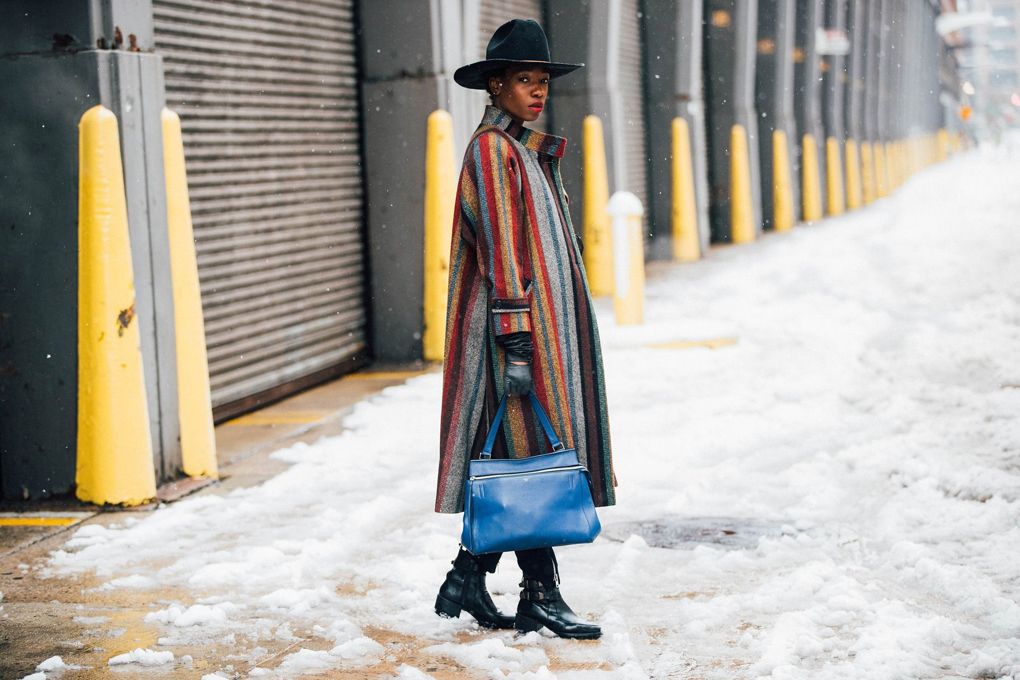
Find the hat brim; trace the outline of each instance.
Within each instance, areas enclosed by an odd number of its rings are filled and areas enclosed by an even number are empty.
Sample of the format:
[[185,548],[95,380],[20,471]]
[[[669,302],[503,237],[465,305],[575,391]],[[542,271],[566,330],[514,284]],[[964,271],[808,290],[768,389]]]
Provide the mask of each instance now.
[[584,66],[584,64],[572,64],[553,62],[503,59],[488,59],[460,67],[454,72],[454,79],[457,84],[469,89],[486,90],[488,86],[488,75],[494,70],[511,66],[518,65],[538,67],[549,72],[551,79],[568,74]]

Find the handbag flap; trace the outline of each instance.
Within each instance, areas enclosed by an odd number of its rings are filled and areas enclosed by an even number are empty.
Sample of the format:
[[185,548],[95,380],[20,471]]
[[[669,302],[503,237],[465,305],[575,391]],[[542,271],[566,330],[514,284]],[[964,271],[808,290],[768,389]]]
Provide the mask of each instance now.
[[575,449],[566,449],[564,450],[522,458],[506,459],[480,459],[470,460],[468,466],[468,476],[473,477],[486,475],[531,472],[579,465],[579,460]]

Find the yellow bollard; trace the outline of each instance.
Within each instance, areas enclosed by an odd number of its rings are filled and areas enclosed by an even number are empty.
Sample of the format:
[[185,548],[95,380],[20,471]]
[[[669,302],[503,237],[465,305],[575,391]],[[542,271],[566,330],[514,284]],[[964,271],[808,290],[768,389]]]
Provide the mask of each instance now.
[[889,192],[888,179],[888,175],[886,169],[886,145],[881,142],[875,142],[873,146],[875,171],[876,179],[875,183],[876,187],[876,197],[880,198],[887,196]]
[[97,104],[82,116],[79,126],[78,387],[76,494],[79,499],[98,504],[139,505],[156,496],[155,478],[138,326],[135,316],[135,296],[117,118],[111,111]]
[[607,296],[613,293],[613,255],[609,218],[606,208],[609,198],[608,179],[602,123],[596,115],[585,116],[583,124],[583,163],[584,193],[583,216],[584,248],[583,258],[591,294],[596,297]]
[[876,177],[872,142],[866,141],[862,143],[860,150],[861,162],[861,182],[862,196],[864,204],[870,204],[877,198],[876,185]]
[[693,168],[693,157],[691,151],[689,127],[687,121],[681,117],[677,117],[672,120],[671,136],[672,144],[671,181],[673,260],[679,262],[688,262],[697,261],[701,256],[701,248],[695,192]]
[[809,222],[821,219],[822,215],[821,194],[818,155],[818,149],[812,134],[808,133],[803,136],[802,163],[802,215],[804,220]]
[[845,211],[844,188],[842,169],[842,161],[840,157],[840,146],[837,139],[829,136],[826,141],[827,207],[827,215],[841,215]]
[[742,125],[736,124],[731,129],[730,164],[731,217],[731,241],[736,244],[755,241],[757,228],[754,222],[753,197],[751,181],[750,158],[746,131]]
[[847,209],[852,211],[858,209],[862,205],[861,168],[857,142],[853,139],[847,139],[845,149],[846,167]]
[[944,127],[937,132],[937,153],[936,158],[938,162],[942,162],[948,159],[950,154],[950,142],[948,132]]
[[644,287],[645,283],[644,262],[644,247],[641,218],[644,211],[640,201],[633,193],[619,191],[614,193],[607,206],[607,212],[612,217],[614,286],[614,311],[617,325],[638,325],[644,323]]
[[785,231],[794,227],[793,180],[791,173],[789,148],[785,131],[777,129],[773,131],[773,227],[775,231]]
[[176,113],[164,108],[161,114],[171,272],[172,276],[176,345],[179,414],[183,472],[190,477],[218,478],[218,471],[212,413],[207,355],[198,272],[189,200],[180,120]]
[[422,354],[425,361],[443,361],[444,353],[451,244],[456,194],[456,171],[454,155],[452,116],[444,110],[435,110],[427,118],[426,167],[424,207],[424,240],[423,323]]

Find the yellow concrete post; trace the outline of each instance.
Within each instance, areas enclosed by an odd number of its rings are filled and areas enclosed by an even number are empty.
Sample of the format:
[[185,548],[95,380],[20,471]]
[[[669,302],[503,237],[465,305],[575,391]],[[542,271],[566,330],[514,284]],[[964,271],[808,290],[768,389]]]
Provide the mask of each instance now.
[[866,141],[861,144],[860,154],[861,156],[861,172],[862,196],[864,204],[870,204],[877,198],[876,183],[876,175],[874,162],[873,145],[870,141]]
[[179,412],[183,472],[188,476],[218,478],[218,471],[212,413],[207,355],[196,253],[190,209],[180,120],[176,113],[164,108],[161,115],[171,272],[173,285]]
[[793,183],[790,161],[790,152],[785,130],[773,130],[773,227],[775,231],[785,231],[790,229],[794,226]]
[[694,177],[689,128],[687,121],[681,117],[677,117],[672,120],[671,135],[671,149],[672,153],[671,166],[671,198],[672,238],[673,260],[679,262],[692,262],[701,258],[701,249],[695,192]]
[[889,192],[888,177],[886,169],[886,145],[881,142],[875,142],[873,147],[875,171],[876,179],[875,183],[876,187],[876,197],[880,198],[887,196]]
[[937,161],[941,162],[947,160],[950,154],[950,142],[948,132],[944,127],[937,132]]
[[802,215],[804,220],[809,222],[818,220],[822,218],[822,207],[818,153],[818,149],[813,135],[809,133],[803,135],[802,160]]
[[79,128],[78,387],[76,496],[91,503],[135,505],[148,501],[157,495],[138,326],[135,316],[135,295],[117,118],[111,111],[97,104],[81,117]]
[[644,210],[640,201],[633,193],[619,191],[614,193],[607,206],[607,210],[612,219],[614,286],[614,312],[617,325],[638,325],[644,323],[644,287],[645,283],[644,260],[644,247],[641,218]]
[[451,114],[443,110],[436,110],[429,115],[427,122],[425,194],[424,199],[424,217],[423,344],[422,353],[425,361],[443,361],[444,353],[451,244],[457,183],[453,141],[453,126]]
[[862,205],[861,168],[857,142],[853,139],[848,139],[845,146],[846,168],[847,210],[856,210]]
[[613,293],[613,258],[609,216],[605,209],[609,200],[608,177],[602,124],[597,116],[589,115],[583,121],[583,171],[584,193],[583,201],[584,263],[591,294],[596,297],[607,296]]
[[757,228],[754,222],[753,200],[749,150],[746,131],[742,125],[736,124],[731,129],[730,161],[731,221],[731,241],[736,244],[754,241],[757,233]]
[[840,146],[838,141],[834,136],[826,139],[826,162],[827,190],[826,194],[827,204],[827,215],[842,215],[845,210],[844,185],[842,167],[842,160],[840,156]]

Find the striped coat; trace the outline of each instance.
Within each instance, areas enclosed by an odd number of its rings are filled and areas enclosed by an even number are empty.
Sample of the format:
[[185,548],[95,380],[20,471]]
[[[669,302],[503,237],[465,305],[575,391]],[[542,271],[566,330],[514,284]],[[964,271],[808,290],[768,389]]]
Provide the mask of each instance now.
[[[460,177],[452,240],[436,512],[462,512],[467,459],[477,456],[503,392],[504,354],[495,337],[519,331],[531,331],[534,348],[532,368],[535,392],[548,411],[556,431],[568,447],[574,446],[592,476],[596,506],[615,503],[609,428],[599,337],[579,247],[570,220],[558,164],[567,140],[525,128],[499,109],[489,105],[477,132],[467,149]],[[526,402],[512,398],[493,457],[519,457],[548,451],[548,444]]]

